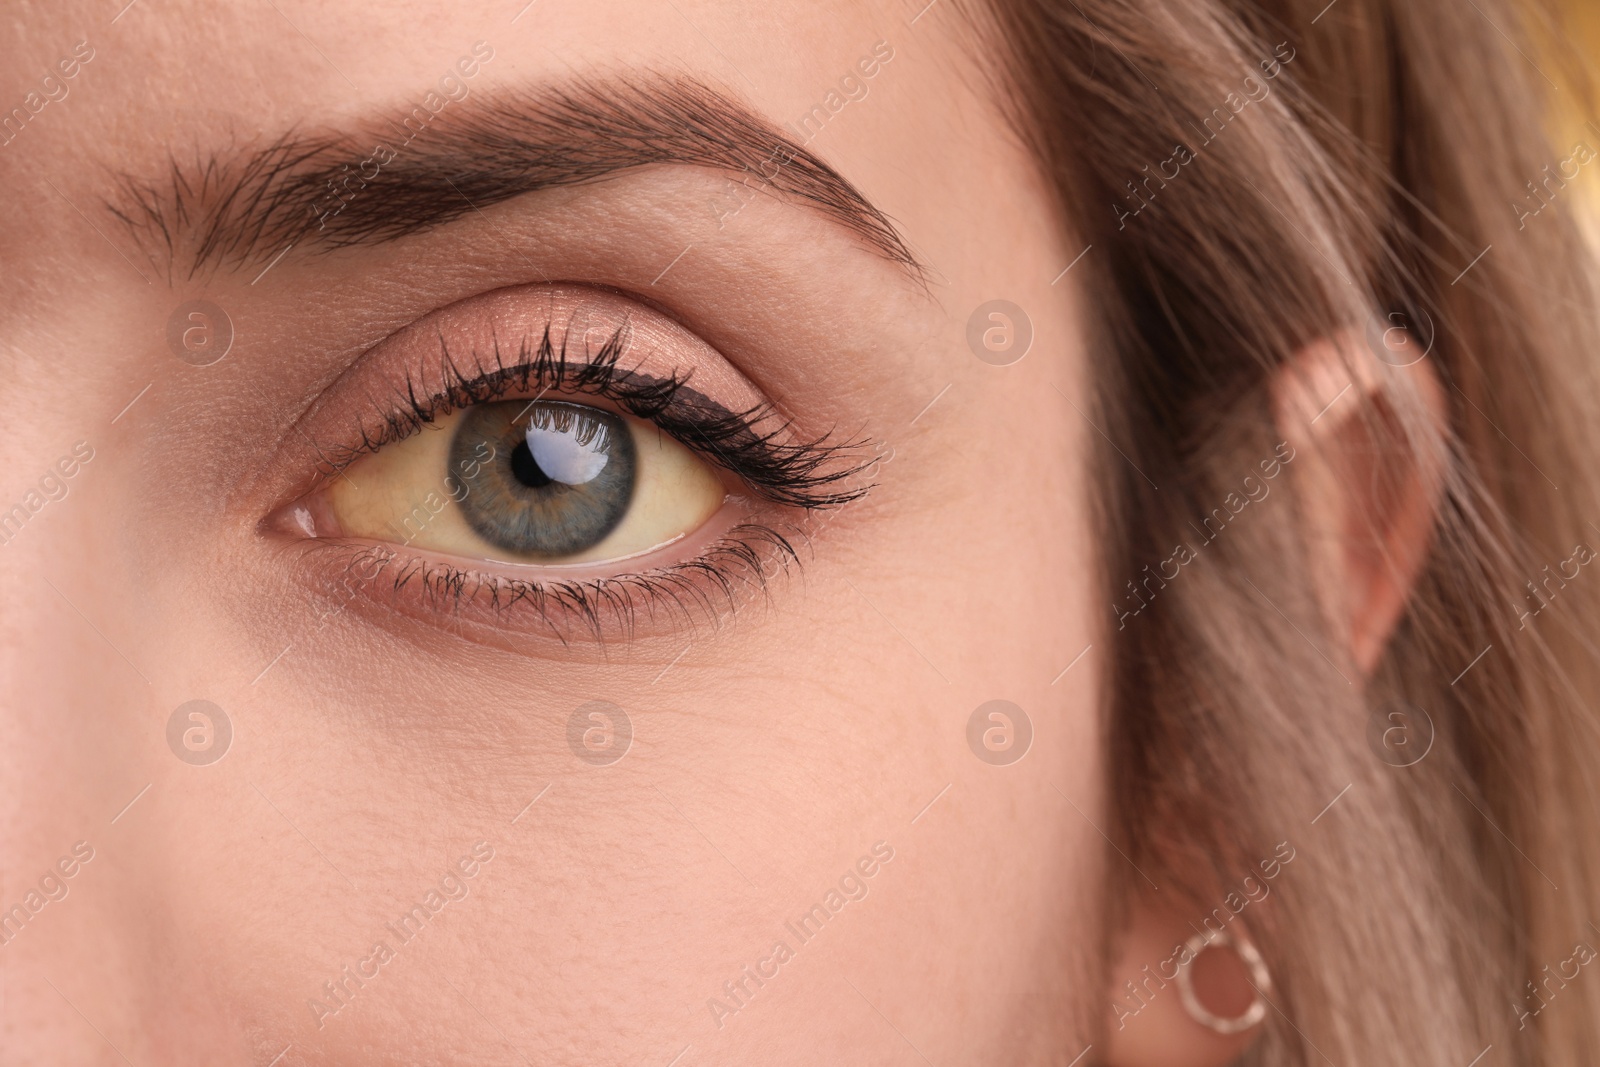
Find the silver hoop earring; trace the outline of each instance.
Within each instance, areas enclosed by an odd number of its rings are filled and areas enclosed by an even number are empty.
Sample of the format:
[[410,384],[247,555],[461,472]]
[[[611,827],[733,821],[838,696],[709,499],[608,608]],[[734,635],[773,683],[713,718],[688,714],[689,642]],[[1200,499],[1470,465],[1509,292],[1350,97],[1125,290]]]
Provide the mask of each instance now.
[[[1220,931],[1214,934],[1196,933],[1184,945],[1190,961],[1179,968],[1177,980],[1181,1003],[1192,1019],[1219,1034],[1230,1035],[1250,1029],[1264,1020],[1267,1009],[1266,995],[1272,990],[1271,975],[1260,953],[1250,941]],[[1199,1001],[1194,990],[1191,968],[1202,952],[1219,944],[1233,947],[1248,968],[1256,998],[1241,1015],[1233,1018],[1220,1017],[1206,1009]]]

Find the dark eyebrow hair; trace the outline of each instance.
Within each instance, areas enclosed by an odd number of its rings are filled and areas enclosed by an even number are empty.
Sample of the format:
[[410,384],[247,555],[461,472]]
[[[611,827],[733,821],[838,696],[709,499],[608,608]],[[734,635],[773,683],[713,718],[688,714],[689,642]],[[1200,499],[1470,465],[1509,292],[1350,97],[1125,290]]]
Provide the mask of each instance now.
[[829,165],[736,100],[690,78],[580,81],[489,98],[480,104],[444,103],[334,134],[290,132],[263,147],[234,148],[185,165],[170,156],[169,172],[155,179],[120,176],[106,205],[148,253],[166,259],[169,275],[187,261],[189,276],[220,268],[238,269],[296,246],[327,249],[387,242],[455,220],[471,212],[537,189],[585,183],[649,164],[685,164],[740,174],[751,193],[767,190],[796,197],[846,227],[860,240],[922,281],[925,272],[887,218]]

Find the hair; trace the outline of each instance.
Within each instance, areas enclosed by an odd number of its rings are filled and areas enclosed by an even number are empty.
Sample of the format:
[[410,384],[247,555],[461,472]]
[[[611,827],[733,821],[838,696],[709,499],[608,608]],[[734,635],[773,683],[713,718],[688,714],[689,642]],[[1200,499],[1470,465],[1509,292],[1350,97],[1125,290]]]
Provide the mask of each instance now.
[[[1086,292],[1099,424],[1112,442],[1098,457],[1102,568],[1110,604],[1185,543],[1203,547],[1120,631],[1112,609],[1105,727],[1110,805],[1128,856],[1202,915],[1286,839],[1298,858],[1273,885],[1276,901],[1239,917],[1276,979],[1268,1023],[1248,1062],[1469,1064],[1492,1044],[1494,1064],[1573,1065],[1600,1061],[1600,974],[1560,975],[1580,945],[1600,944],[1585,903],[1600,900],[1596,721],[1585,698],[1599,692],[1600,573],[1549,579],[1578,546],[1600,545],[1591,341],[1595,306],[1589,252],[1565,203],[1529,218],[1530,209],[1562,195],[1548,176],[1567,155],[1545,141],[1551,53],[1529,34],[1555,26],[1501,0],[1030,0],[992,0],[980,23],[1004,42],[1002,99],[1053,191],[1070,254],[1091,247],[1072,277]],[[1296,353],[1319,339],[1357,338],[1404,320],[1443,384],[1449,425],[1426,418],[1404,375],[1388,374],[1363,411],[1375,474],[1439,466],[1445,474],[1427,558],[1379,666],[1367,677],[1353,665],[1346,636],[1327,624],[1313,585],[1318,558],[1293,492],[1217,530],[1197,526],[1275,451],[1273,379]],[[1424,711],[1434,733],[1425,759],[1400,768],[1380,759],[1369,727],[1401,702]],[[1143,879],[1113,856],[1113,903],[1143,891]]]

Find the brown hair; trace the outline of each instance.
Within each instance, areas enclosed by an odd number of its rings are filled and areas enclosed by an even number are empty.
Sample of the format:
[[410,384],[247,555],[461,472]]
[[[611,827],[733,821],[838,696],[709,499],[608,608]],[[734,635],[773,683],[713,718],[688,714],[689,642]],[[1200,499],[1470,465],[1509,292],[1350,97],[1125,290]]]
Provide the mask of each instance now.
[[[1594,772],[1600,741],[1587,699],[1600,692],[1594,635],[1600,574],[1567,575],[1557,564],[1600,542],[1590,351],[1594,302],[1589,259],[1566,204],[1528,218],[1526,206],[1561,195],[1548,178],[1565,157],[1542,136],[1550,59],[1527,34],[1521,11],[1500,0],[1116,0],[993,0],[1016,126],[1055,189],[1071,249],[1092,248],[1072,277],[1088,290],[1100,423],[1116,445],[1100,457],[1106,597],[1114,603],[1179,545],[1207,541],[1180,578],[1148,587],[1136,620],[1107,615],[1112,676],[1106,716],[1112,807],[1127,853],[1162,885],[1181,885],[1198,917],[1286,839],[1297,858],[1273,887],[1279,903],[1240,916],[1277,980],[1267,1031],[1251,1062],[1467,1064],[1492,1044],[1494,1064],[1573,1065],[1600,1060],[1600,974],[1569,975],[1577,947],[1600,944],[1587,907],[1600,887]],[[1428,561],[1378,669],[1364,680],[1316,605],[1303,526],[1289,495],[1216,533],[1198,525],[1275,447],[1270,376],[1308,342],[1404,321],[1445,384],[1450,426],[1431,431],[1399,388],[1386,388],[1365,414],[1386,454],[1428,451],[1447,471]],[[1379,759],[1368,726],[1399,700],[1424,710],[1436,733],[1426,758],[1401,768]],[[1128,873],[1123,899],[1143,881],[1114,855],[1109,868]]]

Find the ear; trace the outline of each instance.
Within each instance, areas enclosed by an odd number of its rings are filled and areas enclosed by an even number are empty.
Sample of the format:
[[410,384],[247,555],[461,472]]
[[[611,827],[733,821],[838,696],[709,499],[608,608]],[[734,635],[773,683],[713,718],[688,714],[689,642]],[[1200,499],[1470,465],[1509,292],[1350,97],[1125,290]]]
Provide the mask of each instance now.
[[1346,333],[1308,345],[1275,373],[1270,390],[1277,430],[1295,451],[1295,478],[1316,593],[1334,633],[1345,636],[1351,659],[1364,675],[1372,673],[1399,619],[1428,552],[1444,486],[1448,409],[1444,389],[1431,361],[1424,357],[1404,367],[1381,361],[1359,333]]
[[[1275,372],[1268,391],[1278,434],[1291,446],[1296,489],[1315,592],[1333,632],[1345,638],[1351,659],[1364,675],[1375,670],[1426,558],[1446,479],[1448,408],[1442,382],[1426,357],[1401,367],[1379,359],[1360,333],[1350,332],[1310,344]],[[1185,1006],[1175,977],[1184,944],[1199,931],[1169,907],[1148,896],[1135,904],[1115,948],[1105,1064],[1109,1067],[1219,1067],[1241,1056],[1261,1027],[1223,1035],[1200,1023]],[[1220,941],[1200,952],[1185,974],[1203,1010],[1225,1019],[1239,1017],[1258,997],[1249,966],[1237,950]]]
[[1190,959],[1185,946],[1197,932],[1182,915],[1158,904],[1154,895],[1137,901],[1116,947],[1109,1000],[1110,1006],[1104,1067],[1222,1067],[1239,1057],[1257,1037],[1260,1023],[1237,1033],[1221,1034],[1197,1021],[1185,1006],[1179,982],[1180,967],[1202,1009],[1225,1020],[1242,1017],[1258,999],[1247,964],[1235,949],[1220,939]]

